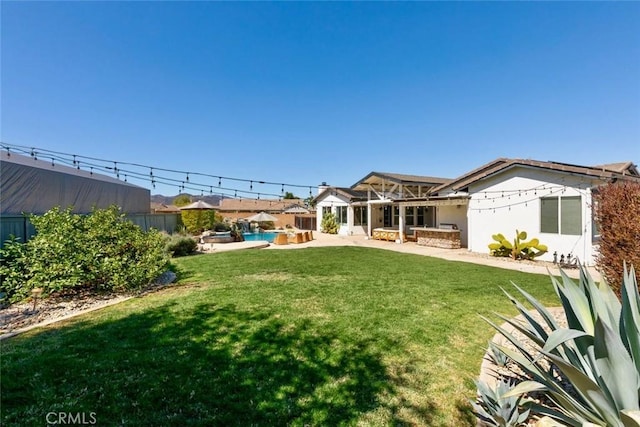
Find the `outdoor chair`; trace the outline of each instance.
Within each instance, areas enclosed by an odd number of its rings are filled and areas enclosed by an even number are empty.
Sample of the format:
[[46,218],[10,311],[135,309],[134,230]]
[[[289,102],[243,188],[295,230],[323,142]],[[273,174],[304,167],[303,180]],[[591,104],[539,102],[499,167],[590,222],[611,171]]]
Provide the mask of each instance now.
[[274,241],[273,243],[277,245],[285,245],[289,243],[288,240],[287,234],[283,233],[279,233],[275,235]]

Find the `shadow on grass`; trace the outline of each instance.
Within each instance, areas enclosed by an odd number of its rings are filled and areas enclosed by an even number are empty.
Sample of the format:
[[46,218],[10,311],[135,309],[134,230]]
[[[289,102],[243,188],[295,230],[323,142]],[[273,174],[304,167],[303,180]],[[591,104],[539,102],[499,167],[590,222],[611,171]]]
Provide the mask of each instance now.
[[[111,321],[85,322],[27,337],[19,337],[12,342],[2,361],[2,389],[3,425],[41,425],[48,412],[94,412],[98,425],[353,425],[362,414],[383,406],[378,397],[395,393],[378,355],[371,351],[368,343],[345,340],[330,332],[322,331],[306,321],[288,324],[275,315],[238,311],[232,306],[198,305],[189,307],[173,303]],[[393,415],[397,408],[388,408]]]

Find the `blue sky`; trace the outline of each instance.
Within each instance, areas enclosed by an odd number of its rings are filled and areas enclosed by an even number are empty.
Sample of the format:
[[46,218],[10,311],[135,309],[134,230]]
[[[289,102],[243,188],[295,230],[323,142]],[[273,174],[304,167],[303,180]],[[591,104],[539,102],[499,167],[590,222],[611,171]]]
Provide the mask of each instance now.
[[[373,170],[453,178],[498,157],[519,157],[590,165],[629,160],[640,163],[640,4],[635,2],[209,2],[1,2],[1,140],[6,143],[170,169],[241,178],[315,186],[322,182],[347,187]],[[178,188],[158,186],[152,193],[177,194]],[[281,189],[263,185],[264,193],[278,193]],[[290,189],[304,198],[309,190]],[[214,178],[202,182],[218,185]],[[224,185],[241,188],[238,182]]]

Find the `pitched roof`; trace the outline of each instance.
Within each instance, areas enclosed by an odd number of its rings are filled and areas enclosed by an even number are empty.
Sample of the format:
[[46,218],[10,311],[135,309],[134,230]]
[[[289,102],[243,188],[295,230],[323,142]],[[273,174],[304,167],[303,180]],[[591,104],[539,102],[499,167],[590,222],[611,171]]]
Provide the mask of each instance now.
[[304,205],[304,201],[300,199],[284,199],[280,200],[276,199],[244,199],[227,198],[220,200],[220,204],[217,209],[222,212],[252,212],[256,211],[275,212],[282,212],[294,205]]
[[389,181],[395,183],[404,185],[427,186],[431,186],[440,185],[450,181],[450,179],[446,178],[426,176],[383,172],[379,172],[373,171],[350,187],[357,190],[359,186],[363,184],[375,184],[384,181]]
[[366,201],[368,196],[366,191],[361,191],[346,187],[327,187],[326,189],[314,197],[313,202],[314,203],[323,198],[329,194],[340,195],[342,196],[351,202],[354,201]]
[[627,177],[640,178],[636,167],[632,162],[620,163],[598,166],[583,166],[557,162],[532,160],[528,159],[520,159],[498,158],[449,182],[432,189],[433,194],[437,193],[447,188],[457,191],[463,189],[476,182],[511,168],[517,166],[522,166],[580,175],[602,179],[623,178]]
[[602,169],[618,173],[625,175],[633,175],[640,176],[636,165],[631,162],[621,162],[619,163],[614,163],[592,166],[595,168]]
[[153,212],[162,213],[179,213],[180,211],[178,207],[174,205],[169,205],[156,202],[152,202],[150,203],[151,207],[151,211]]
[[284,210],[284,213],[302,213],[306,214],[310,213],[309,209],[301,205],[297,204],[292,204]]

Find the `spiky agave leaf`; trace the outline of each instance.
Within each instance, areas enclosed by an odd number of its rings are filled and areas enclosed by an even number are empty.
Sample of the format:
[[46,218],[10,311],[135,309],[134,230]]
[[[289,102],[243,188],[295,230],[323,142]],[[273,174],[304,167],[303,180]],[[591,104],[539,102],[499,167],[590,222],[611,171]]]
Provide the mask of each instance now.
[[640,294],[633,265],[627,272],[626,262],[624,268],[623,285],[621,291],[622,299],[620,331],[624,344],[632,358],[636,367],[636,371],[640,373]]

